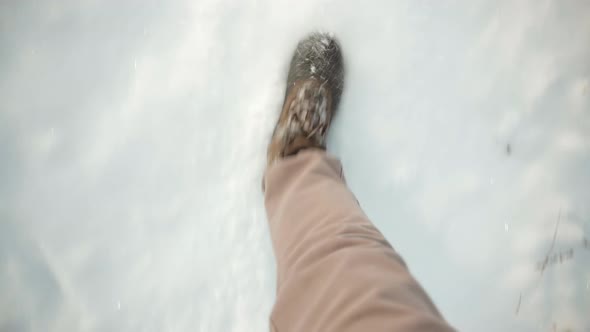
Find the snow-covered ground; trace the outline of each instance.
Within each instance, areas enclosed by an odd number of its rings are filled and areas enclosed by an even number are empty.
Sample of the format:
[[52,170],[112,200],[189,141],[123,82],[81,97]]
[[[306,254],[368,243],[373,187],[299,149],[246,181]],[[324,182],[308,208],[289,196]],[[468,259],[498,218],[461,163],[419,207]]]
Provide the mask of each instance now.
[[341,40],[347,67],[347,79],[341,109],[330,137],[330,151],[342,158],[348,182],[367,213],[405,259],[449,321],[462,331],[590,331],[590,12],[590,1],[511,1],[237,1],[203,0],[159,1],[31,0],[1,2],[0,12],[0,331],[263,331],[268,329],[268,317],[274,296],[274,265],[260,187],[266,144],[282,100],[288,59],[298,39],[314,28],[332,31]]

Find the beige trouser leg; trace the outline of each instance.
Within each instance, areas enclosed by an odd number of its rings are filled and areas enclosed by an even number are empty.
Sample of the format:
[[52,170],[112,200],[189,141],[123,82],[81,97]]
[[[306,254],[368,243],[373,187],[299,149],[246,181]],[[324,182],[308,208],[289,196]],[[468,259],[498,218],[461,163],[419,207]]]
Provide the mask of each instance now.
[[277,264],[278,277],[276,302],[271,317],[271,330],[280,332],[295,331],[307,332],[380,331],[449,331],[453,330],[443,319],[425,292],[408,271],[403,261],[365,215],[343,180],[341,163],[321,150],[308,149],[278,162],[269,168],[265,175],[265,202]]

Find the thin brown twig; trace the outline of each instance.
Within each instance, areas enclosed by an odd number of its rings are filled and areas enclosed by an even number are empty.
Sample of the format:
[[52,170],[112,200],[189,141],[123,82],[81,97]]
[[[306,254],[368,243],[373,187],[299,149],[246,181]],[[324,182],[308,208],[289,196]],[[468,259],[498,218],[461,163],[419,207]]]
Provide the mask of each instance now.
[[555,228],[551,245],[548,252],[547,253],[540,272],[541,274],[542,275],[548,263],[549,259],[550,256],[554,248],[559,227],[561,218],[561,207],[559,210],[558,217]]
[[[549,258],[554,248],[558,231],[559,226],[561,218],[561,206],[558,213],[558,216],[553,236],[551,245],[545,257],[540,273],[539,279],[538,279],[536,284],[533,289],[534,290],[538,288],[541,281],[543,277],[543,273],[548,264]],[[522,293],[520,293],[516,311],[516,313],[514,314],[518,315],[521,306],[522,298]]]

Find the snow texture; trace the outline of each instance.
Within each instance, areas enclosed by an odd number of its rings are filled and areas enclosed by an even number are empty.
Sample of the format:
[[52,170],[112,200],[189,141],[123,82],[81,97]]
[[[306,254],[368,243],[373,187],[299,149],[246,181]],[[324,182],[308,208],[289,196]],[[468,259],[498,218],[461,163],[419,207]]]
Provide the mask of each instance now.
[[333,32],[341,43],[347,72],[340,108],[328,138],[328,149],[341,158],[349,184],[365,211],[403,257],[448,320],[461,331],[589,331],[590,316],[590,4],[586,1],[370,1],[358,2],[262,0],[254,1],[45,1],[3,1],[0,12],[0,331],[266,331],[275,289],[275,270],[260,186],[268,140],[283,100],[289,59],[298,39],[315,29]]

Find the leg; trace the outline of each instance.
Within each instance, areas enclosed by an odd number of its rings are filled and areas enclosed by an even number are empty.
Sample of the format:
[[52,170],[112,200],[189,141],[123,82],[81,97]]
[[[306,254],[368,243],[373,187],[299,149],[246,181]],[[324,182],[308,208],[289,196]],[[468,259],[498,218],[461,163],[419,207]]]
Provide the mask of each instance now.
[[367,218],[344,182],[339,161],[326,155],[324,151],[317,149],[306,149],[269,167],[265,175],[265,202],[277,264],[278,277],[276,302],[271,318],[271,325],[275,331],[452,331],[419,284],[409,273],[404,263],[380,233]]
[[274,331],[319,331],[326,332],[349,331],[453,331],[443,319],[425,292],[410,274],[402,260],[364,214],[343,180],[340,162],[326,155],[326,135],[342,92],[344,73],[339,45],[331,36],[324,34],[313,34],[300,42],[293,56],[288,76],[285,101],[267,151],[268,164],[263,186],[266,190],[265,201],[278,270],[277,299],[271,318],[271,325]]

